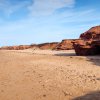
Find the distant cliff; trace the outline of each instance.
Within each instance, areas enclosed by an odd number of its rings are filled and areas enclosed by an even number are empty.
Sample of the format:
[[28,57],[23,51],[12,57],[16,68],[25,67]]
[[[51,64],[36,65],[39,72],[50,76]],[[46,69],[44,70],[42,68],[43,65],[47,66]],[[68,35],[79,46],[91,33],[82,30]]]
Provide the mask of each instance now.
[[35,44],[29,45],[25,45],[11,46],[5,46],[0,48],[0,50],[22,50],[32,48],[37,49],[35,48],[42,49],[54,49],[58,44],[58,42],[51,42],[53,43],[49,43]]
[[13,46],[9,46],[1,47],[0,50],[22,50],[31,48],[38,49],[36,48],[40,49],[44,49],[59,50],[70,50],[75,49],[76,54],[79,55],[96,55],[100,54],[100,26],[96,26],[89,29],[89,30],[85,32],[80,35],[79,39],[67,39],[63,40],[59,43],[60,42],[45,43],[39,44],[25,45]]

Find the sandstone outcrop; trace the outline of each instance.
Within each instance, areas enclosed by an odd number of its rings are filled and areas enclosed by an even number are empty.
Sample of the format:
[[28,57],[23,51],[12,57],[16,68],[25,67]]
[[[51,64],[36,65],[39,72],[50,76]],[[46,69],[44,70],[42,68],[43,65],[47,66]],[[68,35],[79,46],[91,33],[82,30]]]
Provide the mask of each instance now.
[[93,27],[84,33],[80,35],[81,42],[77,41],[79,42],[75,41],[77,42],[74,42],[74,48],[76,52],[77,55],[96,55],[100,54],[100,26],[97,26]]
[[0,48],[0,50],[22,50],[31,48],[36,49],[36,48],[43,49],[51,49],[55,48],[58,44],[58,42],[51,42],[53,43],[49,43],[37,44],[26,45],[12,46],[5,46]]
[[30,46],[28,45],[21,45],[17,46],[5,46],[0,48],[0,50],[22,50],[30,48]]
[[57,45],[54,49],[57,50],[70,50],[74,48],[73,45],[72,41],[74,40],[71,39],[65,39],[67,40],[62,40],[62,42]]
[[41,49],[51,49],[51,50],[55,48],[59,43],[57,42],[51,42],[53,43],[48,43],[38,44],[38,47]]
[[96,26],[89,29],[89,30],[84,33],[80,35],[80,39],[89,40],[100,40],[100,26]]
[[54,49],[55,50],[70,50],[74,49],[73,43],[77,42],[81,42],[81,39],[64,39],[66,40],[62,40]]
[[100,26],[96,26],[89,29],[89,30],[85,32],[80,35],[79,39],[66,39],[61,41],[63,42],[59,43],[57,42],[47,43],[37,44],[27,45],[11,46],[9,46],[1,47],[0,50],[22,50],[32,48],[46,49],[61,50],[68,50],[75,49],[77,55],[96,55],[100,54]]

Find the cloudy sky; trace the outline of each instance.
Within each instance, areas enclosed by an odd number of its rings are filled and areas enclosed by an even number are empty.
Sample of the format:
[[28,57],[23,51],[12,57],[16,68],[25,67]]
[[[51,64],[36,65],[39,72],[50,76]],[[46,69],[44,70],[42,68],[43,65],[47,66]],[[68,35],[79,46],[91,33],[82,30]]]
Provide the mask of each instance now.
[[63,39],[74,38],[78,38],[80,33],[82,33],[87,30],[91,27],[96,25],[100,25],[100,0],[0,0],[0,46],[11,45],[27,44],[36,43],[42,43],[47,42],[60,41]]

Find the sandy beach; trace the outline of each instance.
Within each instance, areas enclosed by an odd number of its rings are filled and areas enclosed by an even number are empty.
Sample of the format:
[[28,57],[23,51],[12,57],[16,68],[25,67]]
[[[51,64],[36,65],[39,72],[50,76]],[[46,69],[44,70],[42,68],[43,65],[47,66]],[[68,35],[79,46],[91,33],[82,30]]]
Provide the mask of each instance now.
[[76,56],[74,51],[73,50],[63,51],[40,50],[35,50],[30,49],[26,50],[1,50],[0,53],[0,100],[100,100],[100,56]]

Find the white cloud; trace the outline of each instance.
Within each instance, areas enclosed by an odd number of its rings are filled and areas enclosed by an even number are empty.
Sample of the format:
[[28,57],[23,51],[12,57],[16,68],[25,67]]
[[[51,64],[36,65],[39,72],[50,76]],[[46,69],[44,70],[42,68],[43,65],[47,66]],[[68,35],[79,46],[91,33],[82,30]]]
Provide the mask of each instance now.
[[26,6],[28,6],[29,2],[27,1],[19,2],[15,4],[11,4],[13,3],[11,2],[8,0],[9,1],[5,0],[0,0],[0,11],[1,11],[7,16],[9,16],[14,12]]
[[69,8],[74,6],[75,2],[75,0],[33,0],[33,4],[32,5],[28,7],[31,13],[31,15],[35,16],[44,15],[49,15],[53,13],[58,9],[60,8],[67,7]]
[[9,0],[0,0],[0,11],[2,11],[5,15],[9,17],[12,13],[24,7],[26,7],[26,9],[28,9],[30,14],[29,15],[39,16],[42,15],[49,15],[56,11],[57,9],[61,8],[66,7],[70,8],[74,6],[75,2],[75,0],[32,0],[34,2],[31,2],[31,0],[27,0],[20,1],[14,4],[11,4],[13,3]]
[[[75,22],[73,23],[77,22],[75,23],[82,22],[87,22],[96,20],[100,20],[100,16],[99,18],[100,14],[96,14],[96,10],[94,9],[84,9],[86,10],[81,10],[77,12],[75,10],[74,12],[72,11],[68,13],[66,12],[62,13],[62,16],[60,13],[61,19],[59,19],[59,22],[68,23],[70,23]],[[66,15],[66,13],[67,13],[67,14]],[[95,14],[94,15],[94,13],[95,13]]]

